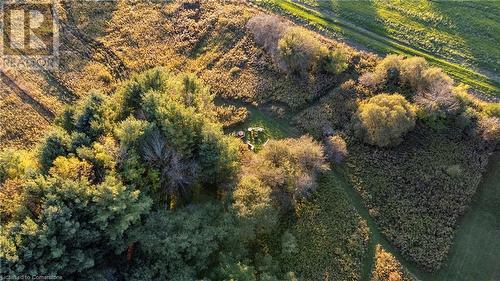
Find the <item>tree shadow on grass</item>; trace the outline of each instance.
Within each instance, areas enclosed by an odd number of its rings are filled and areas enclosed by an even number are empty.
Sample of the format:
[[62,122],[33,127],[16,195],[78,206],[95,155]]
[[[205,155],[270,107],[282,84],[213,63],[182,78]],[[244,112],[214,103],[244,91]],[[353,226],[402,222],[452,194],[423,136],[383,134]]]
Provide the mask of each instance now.
[[442,27],[451,33],[458,36],[464,40],[467,49],[472,57],[472,61],[468,63],[487,71],[486,75],[489,76],[498,81],[500,76],[497,74],[500,70],[500,49],[497,47],[500,42],[500,2],[496,1],[460,1],[456,2],[442,1],[432,1],[430,4],[433,10],[444,16],[450,24]]

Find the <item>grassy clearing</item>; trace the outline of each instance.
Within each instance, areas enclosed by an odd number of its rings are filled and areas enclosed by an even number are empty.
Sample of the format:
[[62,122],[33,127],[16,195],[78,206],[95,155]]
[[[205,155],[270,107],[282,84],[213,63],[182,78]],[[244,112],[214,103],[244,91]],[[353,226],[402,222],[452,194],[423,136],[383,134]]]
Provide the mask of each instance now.
[[294,128],[284,119],[277,121],[276,117],[273,116],[272,113],[260,110],[254,106],[248,105],[246,107],[249,112],[249,117],[247,121],[240,125],[235,128],[230,128],[233,130],[245,130],[250,127],[261,127],[266,129],[267,133],[271,138],[276,139],[280,139],[288,137],[293,137],[298,135],[297,130]]
[[426,50],[411,47],[398,39],[393,39],[380,35],[375,32],[368,31],[353,24],[337,20],[332,17],[333,13],[324,14],[288,0],[273,0],[264,3],[269,3],[273,7],[285,12],[293,16],[322,28],[353,41],[368,48],[384,54],[393,53],[424,57],[432,64],[441,68],[449,74],[459,81],[469,85],[478,90],[489,94],[498,96],[500,93],[500,83],[474,71],[455,63],[450,62],[437,56]]

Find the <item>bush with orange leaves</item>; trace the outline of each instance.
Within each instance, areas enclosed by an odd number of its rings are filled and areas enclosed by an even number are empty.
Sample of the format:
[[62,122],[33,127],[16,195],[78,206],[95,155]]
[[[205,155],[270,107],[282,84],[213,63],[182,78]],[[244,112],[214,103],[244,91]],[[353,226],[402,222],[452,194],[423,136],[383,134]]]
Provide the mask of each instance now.
[[376,248],[375,264],[372,273],[371,281],[412,281],[417,280],[406,270],[405,270],[396,258],[390,253],[384,250],[381,245],[377,245]]

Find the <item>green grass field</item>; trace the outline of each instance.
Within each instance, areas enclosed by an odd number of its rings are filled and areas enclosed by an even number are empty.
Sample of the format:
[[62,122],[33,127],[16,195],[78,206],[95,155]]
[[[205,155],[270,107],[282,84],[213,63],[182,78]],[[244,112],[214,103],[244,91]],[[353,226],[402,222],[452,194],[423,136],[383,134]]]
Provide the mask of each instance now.
[[[470,66],[480,67],[495,77],[500,61],[500,52],[497,46],[500,23],[494,16],[494,11],[500,6],[500,2],[490,3],[484,7],[478,3],[469,3],[473,8],[466,6],[454,6],[456,2],[446,2],[434,4],[442,9],[448,8],[448,15],[439,14],[431,9],[431,5],[419,6],[417,2],[409,2],[396,6],[394,1],[375,2],[363,1],[335,1],[331,2],[323,1],[305,0],[306,4],[300,4],[287,0],[271,0],[264,2],[273,8],[332,32],[336,35],[347,39],[382,54],[395,53],[424,57],[432,64],[442,68],[457,80],[467,84],[482,92],[495,95],[500,95],[500,83],[497,78],[490,78],[473,70]],[[473,11],[462,19],[457,19],[456,14],[465,9]],[[476,15],[480,13],[485,13],[482,17]],[[308,5],[320,5],[312,8]],[[458,22],[449,22],[453,19]],[[474,35],[462,35],[466,33]]]
[[226,133],[233,133],[240,130],[246,131],[249,127],[261,127],[266,130],[265,134],[270,138],[275,139],[281,139],[291,137],[296,137],[299,135],[296,128],[291,125],[289,121],[292,118],[282,118],[278,119],[271,113],[260,109],[253,105],[241,102],[228,102],[226,101],[221,104],[232,105],[239,107],[245,107],[248,111],[249,115],[246,121],[240,124],[230,127],[226,129]]
[[247,106],[249,113],[249,120],[243,124],[240,128],[245,129],[249,127],[262,127],[266,129],[270,137],[274,139],[280,139],[288,137],[294,137],[298,135],[296,129],[292,127],[288,122],[284,120],[276,121],[274,117],[270,113],[260,110],[253,106]]

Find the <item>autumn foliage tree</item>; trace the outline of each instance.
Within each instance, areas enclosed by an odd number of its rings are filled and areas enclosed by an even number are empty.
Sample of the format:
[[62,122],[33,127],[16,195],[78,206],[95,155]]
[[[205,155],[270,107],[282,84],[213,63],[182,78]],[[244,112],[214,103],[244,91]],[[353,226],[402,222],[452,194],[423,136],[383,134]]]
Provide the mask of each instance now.
[[361,103],[355,115],[353,124],[356,134],[367,143],[381,147],[385,147],[399,144],[402,140],[402,137],[415,126],[415,122],[416,116],[414,107],[402,96],[398,94],[379,94]]
[[270,187],[262,183],[257,177],[250,175],[245,175],[240,180],[233,193],[233,198],[234,202],[232,206],[235,212],[237,217],[241,223],[243,229],[242,233],[246,240],[253,239],[259,234],[270,233],[274,228],[278,221],[278,217],[277,212],[272,203],[271,194],[272,191]]
[[273,15],[264,14],[260,14],[251,18],[247,23],[247,27],[252,34],[255,42],[262,46],[269,52],[274,56],[276,54],[276,50],[278,46],[278,42],[284,33],[289,27],[284,21],[277,16]]
[[297,201],[308,197],[317,187],[317,178],[320,173],[328,169],[325,160],[323,148],[320,144],[308,136],[304,136],[298,139],[272,140],[268,142],[266,146],[254,156],[243,170],[243,173],[255,177],[254,184],[258,183],[265,189],[270,188],[273,201],[280,209],[285,211],[290,209]]
[[286,72],[294,74],[306,75],[308,72],[318,68],[318,64],[323,55],[327,50],[313,33],[301,27],[291,27],[283,34],[278,43],[278,54],[280,67]]

